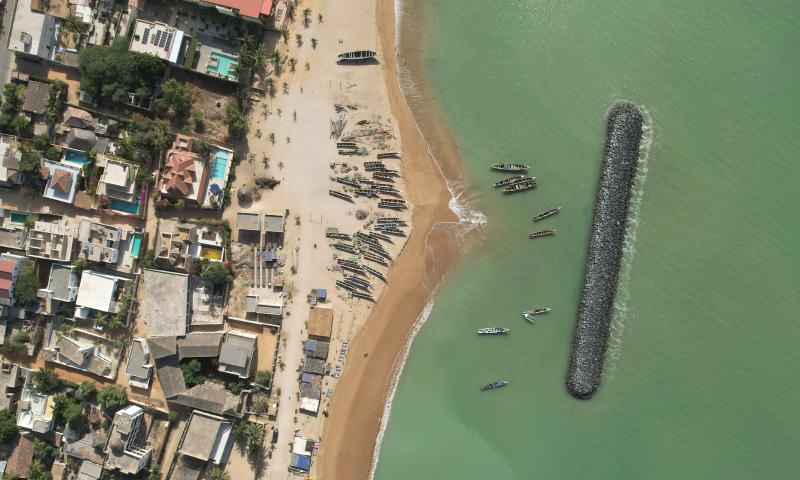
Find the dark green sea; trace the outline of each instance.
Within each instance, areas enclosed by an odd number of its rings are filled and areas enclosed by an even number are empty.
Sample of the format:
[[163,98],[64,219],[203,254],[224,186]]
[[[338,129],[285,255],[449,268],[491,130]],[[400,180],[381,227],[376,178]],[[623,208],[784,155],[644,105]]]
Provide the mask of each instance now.
[[[800,473],[800,217],[795,210],[800,203],[800,55],[800,1],[556,1],[400,0],[401,48],[422,48],[421,61],[406,64],[405,88],[417,110],[435,100],[459,146],[466,177],[456,186],[462,206],[482,213],[487,220],[439,290],[429,316],[414,341],[396,391],[375,474],[376,480],[427,479],[690,479],[791,479]],[[606,110],[621,98],[644,106],[649,124],[632,211],[608,359],[600,391],[590,402],[571,399],[564,386],[590,228],[592,208],[604,142]],[[500,160],[530,164],[540,187],[524,194],[505,196],[488,186],[501,177],[487,168]],[[475,328],[504,325],[513,331],[506,338],[477,338]],[[520,317],[520,310],[545,305],[554,309],[531,326]],[[531,216],[558,205],[563,212],[533,227]],[[507,378],[511,386],[492,392],[479,392],[480,384]],[[529,241],[527,234],[537,228],[557,228],[557,236]],[[430,84],[428,96],[415,87],[413,78]]]

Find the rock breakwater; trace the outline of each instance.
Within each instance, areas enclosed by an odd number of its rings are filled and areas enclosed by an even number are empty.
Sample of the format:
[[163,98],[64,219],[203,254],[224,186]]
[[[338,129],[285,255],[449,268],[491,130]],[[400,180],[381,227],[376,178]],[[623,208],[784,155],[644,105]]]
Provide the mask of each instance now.
[[619,102],[612,107],[608,115],[605,148],[595,203],[591,235],[585,269],[585,280],[578,311],[570,363],[566,380],[567,388],[570,394],[579,399],[590,399],[599,388],[611,324],[611,319],[623,249],[629,202],[636,173],[643,128],[643,116],[638,106],[627,102]]

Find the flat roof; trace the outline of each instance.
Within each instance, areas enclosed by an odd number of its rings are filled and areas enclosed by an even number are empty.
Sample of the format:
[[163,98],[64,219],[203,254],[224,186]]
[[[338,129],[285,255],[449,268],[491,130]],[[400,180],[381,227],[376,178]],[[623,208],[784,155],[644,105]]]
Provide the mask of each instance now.
[[176,336],[182,336],[186,335],[189,311],[188,300],[188,274],[158,270],[144,269],[143,281],[144,295],[146,301],[142,302],[144,309],[144,318],[148,328],[149,336],[153,337]]
[[240,230],[259,231],[260,228],[259,215],[255,213],[243,213],[239,212],[241,213],[237,213],[237,228]]
[[314,336],[324,338],[330,338],[332,333],[334,311],[330,308],[316,307],[310,310],[308,322],[308,333],[309,337]]
[[112,276],[106,275],[90,270],[85,270],[82,273],[76,304],[79,306],[85,307],[104,312],[110,312],[112,305],[118,279]]
[[276,215],[264,214],[264,231],[268,233],[284,233],[284,216],[280,215]]
[[136,21],[133,34],[129,46],[129,50],[155,56],[159,58],[173,63],[177,62],[184,36],[184,32],[164,23],[141,20]]
[[200,411],[194,411],[188,422],[179,450],[185,455],[205,461],[210,460],[217,464],[221,463],[231,438],[233,424],[223,418]]

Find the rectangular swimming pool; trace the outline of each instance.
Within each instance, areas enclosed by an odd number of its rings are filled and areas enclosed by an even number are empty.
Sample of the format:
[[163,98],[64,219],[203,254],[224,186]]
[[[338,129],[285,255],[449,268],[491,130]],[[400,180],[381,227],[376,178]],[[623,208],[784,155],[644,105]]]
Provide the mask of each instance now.
[[28,214],[14,212],[10,214],[11,223],[21,224],[25,224],[29,216]]
[[210,53],[210,59],[216,59],[216,64],[210,60],[207,69],[208,72],[212,72],[227,77],[231,77],[235,76],[235,70],[238,65],[238,58],[233,56],[222,53],[222,52],[215,51]]
[[217,148],[212,151],[214,162],[211,179],[213,180],[226,181],[226,172],[229,160],[230,153],[231,152]]
[[65,148],[64,153],[63,160],[75,164],[82,165],[88,162],[88,160],[85,152],[80,151],[67,148]]
[[140,251],[142,242],[142,236],[138,234],[135,234],[133,238],[131,250],[131,256],[134,258],[138,258],[139,256]]
[[119,211],[135,215],[138,215],[140,209],[140,205],[138,201],[134,202],[129,202],[117,199],[111,199],[110,205],[112,210]]

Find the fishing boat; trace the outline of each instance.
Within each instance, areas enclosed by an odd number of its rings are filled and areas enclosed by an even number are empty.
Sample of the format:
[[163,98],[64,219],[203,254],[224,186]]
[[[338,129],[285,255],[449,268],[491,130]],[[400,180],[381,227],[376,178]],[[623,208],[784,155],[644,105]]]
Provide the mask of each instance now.
[[500,388],[505,386],[509,384],[509,382],[505,380],[500,380],[482,386],[480,391],[485,391]]
[[535,316],[526,312],[523,312],[522,315],[529,323],[534,324],[536,319]]
[[537,308],[524,311],[523,314],[537,315],[549,312],[551,309],[546,307],[544,308]]
[[400,153],[396,152],[387,152],[383,153],[378,153],[377,156],[378,159],[392,158],[396,158],[399,159],[400,157]]
[[499,327],[490,327],[488,328],[481,328],[476,331],[480,335],[489,335],[506,334],[511,330],[509,328]]
[[378,55],[375,51],[365,50],[359,50],[357,51],[344,52],[338,55],[338,61],[343,62],[347,62],[354,61],[352,62],[369,60],[374,58]]
[[496,164],[492,165],[492,169],[500,171],[511,172],[522,172],[528,170],[530,167],[526,165],[518,164],[505,163],[503,164]]
[[533,222],[537,222],[539,221],[555,215],[559,213],[561,208],[562,207],[557,207],[552,209],[551,209],[541,213],[533,217]]
[[503,189],[503,193],[515,193],[528,190],[536,187],[536,181],[525,181],[525,182],[513,184]]
[[337,198],[351,202],[353,202],[353,200],[351,196],[341,192],[334,190],[329,190],[329,194]]
[[514,183],[526,177],[519,175],[514,175],[516,176],[509,177],[498,181],[493,184],[495,188],[509,185]]
[[549,236],[556,234],[554,229],[546,229],[548,230],[543,230],[535,232],[529,234],[529,238],[535,238]]

